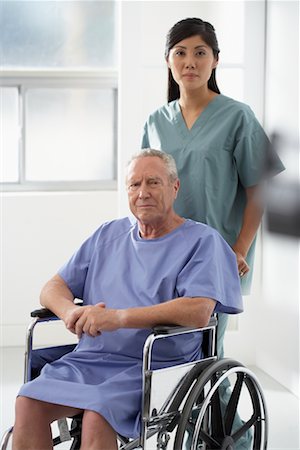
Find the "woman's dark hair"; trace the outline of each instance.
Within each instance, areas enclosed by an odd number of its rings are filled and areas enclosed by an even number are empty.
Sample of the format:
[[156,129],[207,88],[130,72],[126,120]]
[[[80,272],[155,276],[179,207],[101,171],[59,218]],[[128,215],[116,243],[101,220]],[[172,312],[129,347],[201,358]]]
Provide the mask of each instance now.
[[[209,23],[197,18],[187,18],[176,23],[169,31],[166,38],[165,57],[168,58],[170,50],[179,42],[185,39],[196,35],[200,35],[207,45],[212,49],[214,57],[217,59],[220,51],[219,49],[214,27]],[[180,96],[179,85],[175,82],[170,69],[168,69],[168,102],[178,99]],[[217,85],[215,73],[217,69],[213,69],[210,79],[208,81],[208,88],[216,93],[220,94],[220,91]]]

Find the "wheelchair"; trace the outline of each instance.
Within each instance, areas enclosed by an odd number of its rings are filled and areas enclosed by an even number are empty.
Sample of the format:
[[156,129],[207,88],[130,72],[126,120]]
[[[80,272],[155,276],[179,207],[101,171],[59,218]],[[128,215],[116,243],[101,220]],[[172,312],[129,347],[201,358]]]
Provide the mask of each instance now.
[[[141,410],[141,432],[138,439],[117,435],[119,450],[132,450],[136,449],[151,450],[211,450],[215,449],[232,450],[238,448],[240,440],[248,436],[248,445],[243,447],[255,450],[267,449],[268,431],[268,417],[265,399],[259,381],[253,373],[236,360],[226,358],[218,360],[215,353],[217,325],[217,317],[213,316],[205,328],[197,328],[174,326],[156,326],[145,342],[143,353],[143,390]],[[155,370],[151,366],[151,361],[153,345],[163,339],[198,332],[203,332],[203,358],[192,362]],[[41,349],[33,349],[33,332],[37,324],[59,319],[47,309],[39,309],[30,313],[33,319],[27,331],[25,357],[24,382],[31,381],[38,373],[31,363]],[[81,442],[81,415],[58,421],[59,435],[53,438],[53,447],[69,440],[69,450],[79,450]],[[2,438],[0,450],[8,450],[14,428],[10,428]],[[58,351],[61,355],[73,349],[75,345],[65,346],[43,349],[43,353]],[[229,392],[226,402],[222,401],[225,391]]]

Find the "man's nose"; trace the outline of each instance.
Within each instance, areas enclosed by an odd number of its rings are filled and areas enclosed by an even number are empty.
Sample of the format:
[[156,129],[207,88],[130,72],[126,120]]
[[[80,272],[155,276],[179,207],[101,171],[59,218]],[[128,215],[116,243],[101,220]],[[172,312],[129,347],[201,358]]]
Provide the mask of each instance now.
[[149,197],[150,193],[149,194],[149,189],[147,189],[147,185],[146,184],[142,184],[139,189],[139,198],[145,198]]

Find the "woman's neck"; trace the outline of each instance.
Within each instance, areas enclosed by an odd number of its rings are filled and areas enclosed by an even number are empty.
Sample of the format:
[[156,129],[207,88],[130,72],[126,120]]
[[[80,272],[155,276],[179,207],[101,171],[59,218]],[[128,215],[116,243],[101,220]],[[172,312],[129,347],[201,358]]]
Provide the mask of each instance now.
[[195,91],[183,92],[180,93],[179,103],[184,120],[188,128],[191,129],[193,125],[197,119],[208,105],[218,94],[212,91],[207,89],[206,91],[202,91],[196,94]]
[[193,91],[188,91],[180,92],[179,104],[182,110],[197,111],[205,108],[215,96],[219,95],[218,94],[208,89],[206,90],[202,90],[197,92]]

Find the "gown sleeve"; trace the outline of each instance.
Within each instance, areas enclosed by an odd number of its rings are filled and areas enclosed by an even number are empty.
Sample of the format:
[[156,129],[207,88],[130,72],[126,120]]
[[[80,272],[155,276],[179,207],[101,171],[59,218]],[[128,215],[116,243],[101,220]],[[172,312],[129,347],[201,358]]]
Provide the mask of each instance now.
[[83,293],[86,279],[91,259],[97,245],[99,239],[100,229],[99,229],[81,245],[81,246],[73,255],[68,262],[63,265],[59,270],[58,273],[63,279],[71,291],[75,298],[83,299]]
[[177,291],[179,296],[186,297],[203,297],[210,298],[216,301],[215,312],[222,312],[230,314],[236,314],[243,311],[243,306],[241,293],[239,276],[237,267],[235,254],[222,237],[212,229],[201,241],[200,245],[196,246],[192,254],[178,276],[177,283]]

